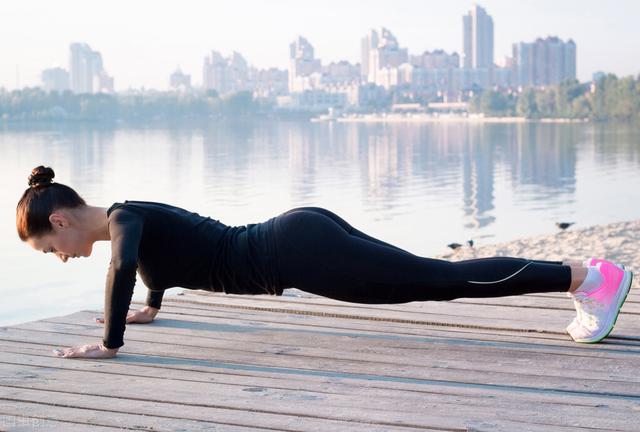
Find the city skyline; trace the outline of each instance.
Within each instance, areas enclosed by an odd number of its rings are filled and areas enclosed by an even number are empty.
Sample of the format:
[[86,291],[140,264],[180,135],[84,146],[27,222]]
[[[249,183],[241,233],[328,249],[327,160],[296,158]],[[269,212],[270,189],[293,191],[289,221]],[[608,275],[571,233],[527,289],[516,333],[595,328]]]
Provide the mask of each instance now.
[[[168,88],[168,77],[177,67],[194,78],[193,85],[202,85],[201,71],[203,57],[213,49],[229,56],[234,51],[241,53],[251,65],[261,68],[287,68],[288,45],[300,34],[313,44],[317,57],[324,63],[346,60],[355,64],[359,62],[361,37],[371,28],[380,26],[376,19],[384,8],[377,2],[340,5],[329,2],[322,8],[306,3],[307,13],[295,2],[280,1],[268,8],[272,18],[286,11],[290,19],[281,18],[277,26],[269,25],[269,13],[260,20],[242,15],[248,8],[222,4],[201,37],[193,38],[187,26],[176,23],[162,35],[159,19],[136,22],[137,13],[145,9],[138,4],[117,22],[103,19],[107,25],[118,26],[118,34],[104,35],[92,15],[84,17],[80,5],[75,21],[65,27],[68,17],[57,19],[60,12],[71,10],[59,6],[59,11],[51,11],[50,5],[28,0],[25,4],[0,6],[0,11],[11,25],[2,27],[1,47],[5,58],[0,73],[0,87],[11,89],[19,87],[40,85],[40,71],[55,66],[66,66],[68,45],[74,42],[85,42],[102,53],[107,71],[115,78],[115,91],[142,87],[162,90]],[[516,13],[528,18],[522,23],[514,22],[513,12],[505,13],[505,2],[490,1],[478,2],[493,17],[495,42],[494,61],[498,63],[511,53],[511,44],[553,36],[574,40],[581,47],[577,68],[579,80],[589,80],[592,73],[600,70],[621,75],[637,74],[638,38],[622,37],[633,33],[630,22],[637,4],[618,2],[618,22],[610,22],[617,16],[605,7],[597,8],[595,3],[568,1],[554,4],[556,13],[537,18],[527,12],[535,5],[525,1]],[[413,14],[398,10],[396,14],[386,14],[384,26],[392,30],[402,45],[415,54],[439,49],[463,54],[462,19],[474,2],[460,1],[444,5],[439,3],[404,1],[399,6],[416,6]],[[571,10],[584,15],[559,25]],[[594,59],[594,53],[601,51],[604,43],[609,54]],[[194,20],[193,27],[198,27],[202,19],[192,13],[189,18]],[[159,6],[153,9],[161,19],[166,12]],[[176,20],[184,19],[184,11],[172,13]],[[249,10],[264,11],[264,5],[254,4]],[[594,40],[585,39],[584,29],[590,29]],[[24,38],[26,21],[30,22],[29,38]],[[231,20],[227,26],[219,25],[222,16]],[[422,15],[419,26],[411,15]],[[327,27],[332,12],[335,16],[328,32]],[[60,40],[77,34],[65,43]],[[519,26],[519,37],[512,29]],[[54,27],[58,27],[52,34],[46,34]],[[33,33],[34,25],[41,30]],[[104,17],[112,17],[107,10]],[[284,43],[274,41],[284,39]]]

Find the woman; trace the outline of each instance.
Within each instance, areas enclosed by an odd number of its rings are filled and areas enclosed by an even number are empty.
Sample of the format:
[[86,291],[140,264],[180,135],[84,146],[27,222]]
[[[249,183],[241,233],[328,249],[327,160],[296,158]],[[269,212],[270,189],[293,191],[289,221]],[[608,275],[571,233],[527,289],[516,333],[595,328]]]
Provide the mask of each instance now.
[[[330,211],[319,207],[300,207],[291,209],[264,222],[242,226],[228,226],[217,220],[162,203],[139,201],[115,202],[110,208],[90,206],[70,187],[53,181],[54,173],[50,167],[38,166],[32,170],[28,180],[29,184],[17,206],[17,230],[21,239],[38,251],[55,254],[64,262],[71,258],[90,257],[94,241],[111,240],[112,254],[106,280],[104,320],[105,332],[103,342],[53,351],[60,357],[112,358],[124,343],[125,323],[147,323],[153,321],[160,308],[164,290],[172,286],[238,294],[261,294],[282,295],[283,289],[292,287],[337,300],[361,303],[402,303],[414,301],[449,300],[461,297],[494,297],[543,292],[566,292],[574,301],[578,314],[566,330],[576,342],[598,342],[610,333],[631,285],[632,274],[622,267],[601,259],[589,259],[583,263],[571,261],[544,261],[510,257],[495,257],[454,262],[421,257],[364,234]],[[137,273],[149,289],[145,308],[128,312]]]

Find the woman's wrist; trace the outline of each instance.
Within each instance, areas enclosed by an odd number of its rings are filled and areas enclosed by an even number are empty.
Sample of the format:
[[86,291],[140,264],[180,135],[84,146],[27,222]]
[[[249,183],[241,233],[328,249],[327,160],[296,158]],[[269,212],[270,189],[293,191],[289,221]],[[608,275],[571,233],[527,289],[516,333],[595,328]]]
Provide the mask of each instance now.
[[119,348],[109,348],[104,345],[104,343],[100,343],[98,347],[101,351],[107,352],[115,356],[119,350]]
[[159,309],[151,306],[146,306],[141,309],[144,311],[144,312],[150,315],[154,318],[156,318],[155,317],[159,311]]

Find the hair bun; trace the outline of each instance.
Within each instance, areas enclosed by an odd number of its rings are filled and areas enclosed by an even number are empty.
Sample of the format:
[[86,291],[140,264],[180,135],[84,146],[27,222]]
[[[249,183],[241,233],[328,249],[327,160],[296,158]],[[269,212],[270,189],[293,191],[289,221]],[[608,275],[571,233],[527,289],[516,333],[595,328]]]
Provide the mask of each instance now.
[[34,187],[38,186],[43,185],[51,184],[55,174],[52,168],[40,165],[32,170],[32,171],[28,178],[28,182],[29,186]]

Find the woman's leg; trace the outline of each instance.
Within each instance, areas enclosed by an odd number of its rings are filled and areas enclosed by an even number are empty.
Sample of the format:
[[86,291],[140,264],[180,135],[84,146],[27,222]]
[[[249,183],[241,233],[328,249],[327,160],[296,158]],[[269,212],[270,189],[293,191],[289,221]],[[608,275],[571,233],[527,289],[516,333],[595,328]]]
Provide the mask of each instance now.
[[493,257],[454,262],[418,256],[357,231],[342,219],[326,209],[302,207],[290,210],[278,216],[275,222],[275,237],[280,278],[286,288],[291,287],[338,300],[363,303],[401,303],[413,301],[440,300],[449,300],[461,297],[496,297],[538,292],[567,292],[571,283],[571,267],[552,262],[510,257]]

